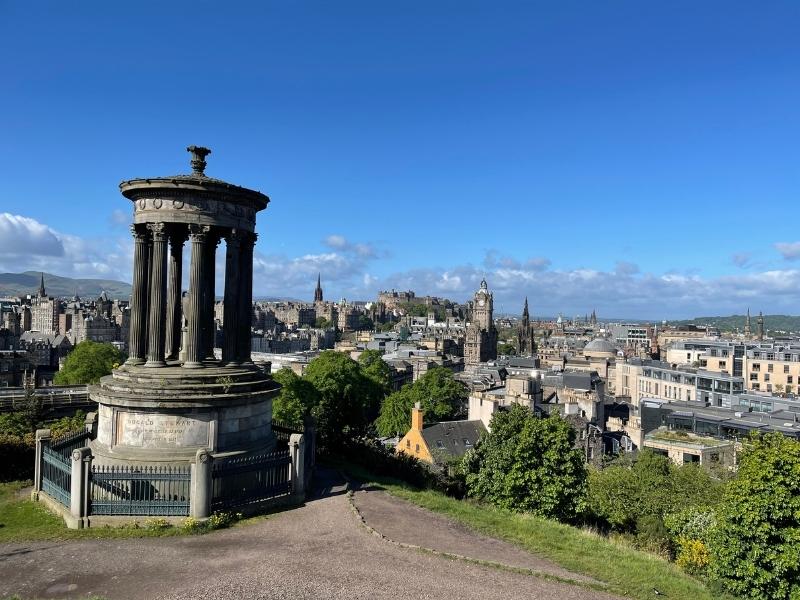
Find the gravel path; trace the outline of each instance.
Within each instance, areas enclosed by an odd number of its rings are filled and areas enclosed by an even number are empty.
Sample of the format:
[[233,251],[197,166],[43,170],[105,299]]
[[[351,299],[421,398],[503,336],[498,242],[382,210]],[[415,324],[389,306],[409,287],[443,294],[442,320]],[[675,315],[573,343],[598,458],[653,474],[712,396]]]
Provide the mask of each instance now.
[[365,523],[391,540],[440,552],[542,573],[562,578],[599,584],[597,580],[571,572],[547,560],[543,559],[507,542],[479,534],[448,518],[392,496],[380,490],[361,488],[353,494],[353,501]]
[[324,496],[296,509],[276,514],[259,523],[199,536],[113,540],[91,540],[0,545],[0,597],[17,593],[24,598],[80,598],[92,593],[110,599],[204,599],[333,598],[337,599],[378,598],[434,598],[438,600],[486,598],[545,600],[611,600],[610,595],[537,577],[483,566],[397,546],[368,533],[352,513],[341,482],[330,479],[324,482]]

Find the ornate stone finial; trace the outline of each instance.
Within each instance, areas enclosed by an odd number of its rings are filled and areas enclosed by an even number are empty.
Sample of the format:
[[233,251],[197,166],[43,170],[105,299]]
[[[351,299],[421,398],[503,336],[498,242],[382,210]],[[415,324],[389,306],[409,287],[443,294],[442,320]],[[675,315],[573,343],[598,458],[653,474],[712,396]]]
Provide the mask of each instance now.
[[200,175],[204,175],[204,170],[207,164],[205,159],[207,155],[211,153],[210,149],[203,147],[192,145],[186,148],[192,154],[191,165],[194,174]]

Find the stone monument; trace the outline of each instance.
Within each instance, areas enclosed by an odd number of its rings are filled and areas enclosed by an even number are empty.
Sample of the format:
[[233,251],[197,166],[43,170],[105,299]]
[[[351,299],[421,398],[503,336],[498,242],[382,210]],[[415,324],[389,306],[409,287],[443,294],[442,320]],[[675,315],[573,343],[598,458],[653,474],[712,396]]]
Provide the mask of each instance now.
[[[90,397],[98,403],[96,438],[90,443],[96,465],[185,464],[192,461],[199,449],[208,449],[216,455],[231,455],[268,450],[276,444],[271,427],[272,399],[280,387],[251,361],[252,271],[256,213],[266,208],[269,198],[262,193],[205,176],[207,148],[190,146],[192,174],[131,180],[120,183],[121,193],[133,203],[134,267],[128,360],[90,389]],[[226,241],[224,293],[223,337],[221,361],[214,356],[215,257],[219,242]],[[191,250],[188,293],[182,298],[183,248],[188,239]]]

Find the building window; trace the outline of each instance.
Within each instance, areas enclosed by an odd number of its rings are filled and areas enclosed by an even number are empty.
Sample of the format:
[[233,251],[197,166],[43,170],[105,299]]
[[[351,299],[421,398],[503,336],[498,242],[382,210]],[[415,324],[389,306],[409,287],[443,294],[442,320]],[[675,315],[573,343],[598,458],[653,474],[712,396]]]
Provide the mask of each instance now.
[[767,372],[764,376],[764,381],[766,382],[770,381],[770,374],[768,373]]
[[792,384],[793,382],[793,377],[792,375],[788,375],[787,378],[787,384]]
[[409,439],[407,439],[406,442],[406,447],[409,448],[410,448],[411,444]]
[[750,377],[749,375],[750,381],[757,381],[758,379],[758,374],[756,373],[750,373]]
[[752,366],[752,370],[755,372],[759,372],[760,370],[760,363],[753,363]]
[[720,362],[719,360],[719,370],[726,369],[726,361],[721,360]]
[[771,373],[773,372],[774,365],[773,363],[769,363],[768,366],[768,372]]

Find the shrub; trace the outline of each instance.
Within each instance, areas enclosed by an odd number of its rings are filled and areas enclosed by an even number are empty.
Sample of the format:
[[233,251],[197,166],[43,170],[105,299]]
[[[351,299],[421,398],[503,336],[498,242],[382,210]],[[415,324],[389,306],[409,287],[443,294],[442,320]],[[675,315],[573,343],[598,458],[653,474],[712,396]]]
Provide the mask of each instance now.
[[12,435],[0,433],[0,470],[0,482],[32,479],[34,474],[35,450],[35,443],[34,436],[30,434],[22,435]]
[[529,409],[515,404],[509,410],[496,413],[491,422],[491,432],[483,435],[474,449],[467,453],[464,460],[467,490],[470,495],[509,510],[528,512],[544,517],[568,521],[576,518],[583,511],[586,488],[586,469],[581,451],[574,448],[575,432],[567,422],[557,415],[539,419]]
[[183,521],[181,526],[184,531],[188,533],[197,533],[201,532],[204,528],[204,524],[199,520],[192,517],[186,517]]
[[206,525],[209,530],[215,530],[229,527],[242,518],[242,513],[214,512],[209,518]]
[[728,591],[739,596],[756,600],[795,600],[800,597],[800,444],[777,433],[749,438],[745,443],[737,476],[729,483],[718,512],[718,522],[711,536],[711,574],[720,580]]
[[681,536],[676,539],[678,550],[676,560],[676,564],[683,570],[692,575],[705,575],[710,561],[710,556],[708,548],[702,540],[689,538]]

